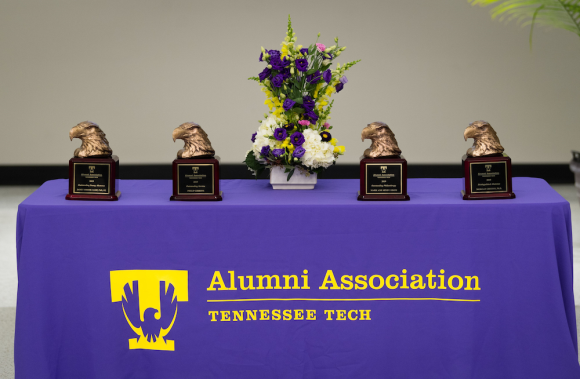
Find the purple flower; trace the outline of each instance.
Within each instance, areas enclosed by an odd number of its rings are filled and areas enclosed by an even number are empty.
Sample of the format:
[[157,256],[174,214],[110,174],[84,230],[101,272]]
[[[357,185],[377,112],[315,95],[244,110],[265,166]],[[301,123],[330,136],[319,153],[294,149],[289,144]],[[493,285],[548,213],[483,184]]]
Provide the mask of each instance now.
[[255,142],[256,137],[257,133],[258,132],[256,132],[252,134],[251,141],[254,142]]
[[275,156],[273,157],[278,157],[282,156],[285,152],[285,149],[273,149],[272,154]]
[[259,77],[260,81],[264,81],[265,79],[269,78],[271,74],[271,70],[267,68],[265,68],[259,75]]
[[259,61],[263,61],[263,53],[260,53]]
[[303,157],[306,151],[302,146],[297,146],[293,153],[293,155],[294,157],[299,158]]
[[302,59],[296,59],[295,62],[297,70],[303,72],[307,71],[308,67],[308,63],[307,59],[306,59],[300,58]]
[[346,76],[344,76],[340,78],[340,82],[343,84],[349,83],[348,82],[348,80]]
[[300,48],[300,52],[304,55],[307,55],[308,53],[308,48],[303,48],[301,50]]
[[304,113],[304,116],[308,117],[313,123],[316,123],[318,121],[319,117],[314,111],[309,111]]
[[278,88],[282,86],[284,79],[282,74],[278,74],[273,78],[272,83],[273,86]]
[[285,111],[289,111],[294,106],[296,102],[288,98],[286,98],[283,104],[283,107]]
[[276,50],[269,50],[268,53],[272,59],[274,57],[279,58],[281,54],[280,51]]
[[321,138],[323,142],[327,142],[331,140],[332,138],[331,134],[329,132],[325,131],[324,131],[320,133]]
[[285,130],[286,129],[289,132],[293,130],[294,128],[294,123],[289,123],[283,126]]
[[328,69],[322,75],[325,82],[328,83],[330,82],[332,78],[332,74],[330,69]]
[[305,139],[302,133],[298,132],[296,132],[291,135],[290,140],[294,146],[301,146],[305,141]]
[[274,132],[274,137],[276,140],[281,141],[285,140],[287,136],[287,132],[285,129],[281,128],[276,128]]
[[283,70],[285,66],[281,59],[278,57],[271,57],[269,64],[272,65],[272,69],[279,71]]
[[262,147],[261,152],[260,151],[261,156],[266,157],[269,155],[270,151],[270,146],[268,145],[266,145]]
[[337,93],[341,91],[343,89],[344,85],[343,83],[338,83],[335,87]]
[[332,60],[334,56],[332,55],[334,54],[329,54],[330,58],[327,58],[331,60]]
[[303,102],[302,107],[307,111],[312,111],[315,107],[315,101],[309,96],[304,96],[303,98]]
[[307,81],[311,83],[316,83],[321,80],[321,75],[320,71],[317,70],[316,72],[311,75],[310,74],[307,78]]
[[290,73],[290,69],[288,68],[284,68],[281,73],[283,76],[284,80],[288,79],[288,77],[289,79],[291,75]]

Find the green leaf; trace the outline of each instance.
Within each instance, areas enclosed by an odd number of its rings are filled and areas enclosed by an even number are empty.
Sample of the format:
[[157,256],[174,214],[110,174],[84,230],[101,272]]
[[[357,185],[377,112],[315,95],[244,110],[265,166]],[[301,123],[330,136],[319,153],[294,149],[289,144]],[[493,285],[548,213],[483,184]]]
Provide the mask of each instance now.
[[303,104],[303,100],[302,97],[295,97],[297,98],[293,98],[292,100],[299,104]]
[[249,168],[255,171],[263,170],[263,165],[259,162],[256,159],[254,155],[253,151],[248,152],[248,153],[244,162]]
[[469,3],[483,7],[490,5],[496,5],[491,10],[492,19],[498,19],[501,21],[514,21],[523,27],[531,24],[530,39],[535,24],[567,30],[572,32],[580,36],[580,0],[468,0]]
[[287,181],[289,181],[291,178],[295,171],[295,169],[291,169],[293,170],[289,171],[289,173],[287,177]]
[[314,51],[316,47],[313,43],[312,45],[310,45],[308,49],[308,53],[309,55],[313,54]]
[[310,75],[316,72],[317,70],[317,68],[313,67],[313,68],[307,71],[306,74],[306,75]]

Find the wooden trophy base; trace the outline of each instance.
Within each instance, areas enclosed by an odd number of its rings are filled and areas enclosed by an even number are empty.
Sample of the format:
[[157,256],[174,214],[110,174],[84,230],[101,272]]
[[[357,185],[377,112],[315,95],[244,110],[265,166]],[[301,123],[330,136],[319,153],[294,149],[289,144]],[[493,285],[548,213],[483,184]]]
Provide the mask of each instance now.
[[219,201],[223,200],[223,192],[220,191],[219,194],[209,196],[199,195],[172,195],[170,198],[171,201]]
[[67,194],[65,197],[66,200],[90,200],[111,201],[117,201],[121,195],[121,191],[117,191],[114,195],[93,195]]
[[170,198],[171,201],[221,201],[223,198],[223,194],[219,189],[219,157],[214,158],[175,159],[173,162],[173,194]]
[[115,154],[110,157],[104,158],[78,158],[74,157],[69,160],[69,191],[65,198],[67,200],[116,201],[122,196],[119,190],[119,159]]
[[473,157],[462,156],[462,161],[464,172],[464,188],[461,192],[463,200],[507,199],[512,199],[516,197],[512,190],[512,178],[511,161],[510,157],[505,154],[498,154],[493,156]]
[[374,158],[367,158],[361,157],[360,166],[360,190],[358,194],[357,200],[364,201],[405,201],[410,200],[407,190],[407,160],[402,156],[392,156],[394,157]]

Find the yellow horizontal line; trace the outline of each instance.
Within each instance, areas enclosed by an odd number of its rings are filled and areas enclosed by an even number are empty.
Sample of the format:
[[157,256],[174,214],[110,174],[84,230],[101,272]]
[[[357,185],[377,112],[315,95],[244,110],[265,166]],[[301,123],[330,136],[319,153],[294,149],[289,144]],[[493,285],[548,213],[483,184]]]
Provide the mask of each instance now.
[[206,301],[210,303],[221,302],[239,302],[262,301],[402,301],[406,300],[425,301],[431,300],[432,301],[444,301],[467,302],[479,302],[479,299],[458,299],[436,298],[368,298],[346,299],[337,299],[309,298],[266,298],[262,299],[232,299],[210,300]]

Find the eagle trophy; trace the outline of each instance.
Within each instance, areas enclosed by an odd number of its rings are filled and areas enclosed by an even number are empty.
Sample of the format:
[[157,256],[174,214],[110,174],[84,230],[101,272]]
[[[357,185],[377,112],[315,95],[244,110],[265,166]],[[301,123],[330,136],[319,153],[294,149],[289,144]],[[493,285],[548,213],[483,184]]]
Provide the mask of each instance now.
[[109,144],[105,134],[96,123],[86,121],[78,124],[70,130],[69,135],[71,141],[75,138],[81,139],[82,143],[80,148],[75,149],[74,153],[74,157],[82,158],[93,157],[100,157],[104,158],[112,156],[112,150],[109,146]]
[[212,157],[216,154],[212,147],[207,135],[200,125],[193,122],[187,122],[174,129],[173,134],[173,140],[181,139],[185,141],[184,149],[179,150],[176,157],[183,159]]
[[464,132],[464,138],[466,142],[468,138],[474,138],[474,145],[466,151],[467,156],[474,157],[494,155],[503,153],[504,149],[500,143],[499,139],[495,131],[489,123],[485,121],[475,121],[466,128]]
[[394,134],[391,130],[388,125],[382,122],[373,122],[363,129],[361,137],[362,141],[366,139],[371,139],[372,142],[370,148],[364,151],[364,156],[367,158],[376,158],[390,156],[398,156],[402,153],[399,147]]

